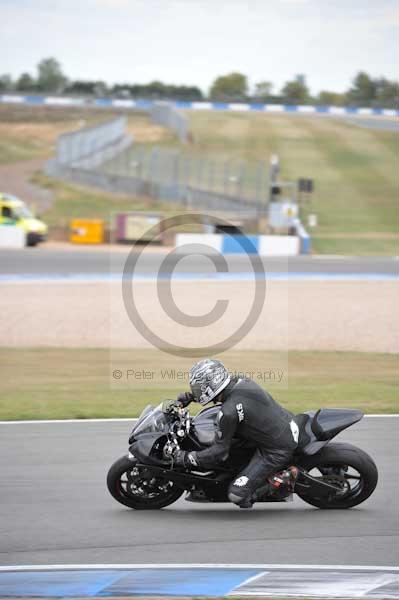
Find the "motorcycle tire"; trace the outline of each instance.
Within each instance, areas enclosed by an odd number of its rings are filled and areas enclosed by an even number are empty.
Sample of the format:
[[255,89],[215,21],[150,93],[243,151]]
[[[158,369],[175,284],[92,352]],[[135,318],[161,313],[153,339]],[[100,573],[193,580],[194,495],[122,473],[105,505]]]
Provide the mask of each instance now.
[[[301,461],[299,466],[305,468],[308,472],[315,468],[326,468],[335,467],[344,468],[348,467],[347,482],[351,479],[358,482],[354,487],[341,495],[325,498],[319,498],[312,496],[300,491],[299,487],[295,490],[299,497],[307,503],[313,506],[323,509],[347,509],[358,505],[366,500],[374,491],[376,487],[378,479],[378,470],[373,460],[366,452],[352,445],[336,443],[327,445],[318,453],[314,455],[306,457]],[[349,468],[357,472],[358,476],[350,475]]]
[[161,509],[175,502],[183,494],[184,490],[173,485],[166,493],[160,494],[153,498],[139,498],[128,492],[123,486],[121,480],[123,476],[134,468],[134,461],[125,456],[118,459],[111,467],[108,472],[107,479],[107,488],[115,500],[124,505],[130,508],[138,510],[150,510]]

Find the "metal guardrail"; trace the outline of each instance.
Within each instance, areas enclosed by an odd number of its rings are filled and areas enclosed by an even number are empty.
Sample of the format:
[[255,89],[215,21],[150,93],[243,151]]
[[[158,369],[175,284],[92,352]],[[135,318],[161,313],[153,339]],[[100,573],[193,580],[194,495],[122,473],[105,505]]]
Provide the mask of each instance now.
[[150,109],[150,115],[152,122],[162,125],[176,134],[180,141],[184,142],[188,142],[189,138],[189,129],[188,118],[180,112],[177,109],[171,102],[154,102]]
[[63,165],[72,165],[81,166],[82,161],[86,161],[87,166],[94,163],[104,162],[106,155],[110,158],[121,151],[121,148],[126,147],[127,141],[125,132],[126,126],[126,117],[119,117],[101,124],[81,129],[77,131],[60,135],[57,141],[56,154],[57,163]]

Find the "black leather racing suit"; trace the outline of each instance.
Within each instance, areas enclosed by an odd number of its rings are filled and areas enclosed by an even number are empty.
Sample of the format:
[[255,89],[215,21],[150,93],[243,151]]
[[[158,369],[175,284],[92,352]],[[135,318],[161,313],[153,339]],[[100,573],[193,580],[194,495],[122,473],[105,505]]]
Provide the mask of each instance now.
[[233,437],[237,437],[251,442],[257,447],[250,462],[229,487],[229,497],[231,501],[240,504],[249,499],[257,488],[265,484],[268,476],[289,465],[298,440],[298,431],[292,414],[277,403],[270,394],[266,392],[256,383],[249,379],[233,379],[223,393],[223,401],[217,420],[217,429],[214,444],[204,450],[191,453],[199,466],[205,468],[211,468],[227,459]]

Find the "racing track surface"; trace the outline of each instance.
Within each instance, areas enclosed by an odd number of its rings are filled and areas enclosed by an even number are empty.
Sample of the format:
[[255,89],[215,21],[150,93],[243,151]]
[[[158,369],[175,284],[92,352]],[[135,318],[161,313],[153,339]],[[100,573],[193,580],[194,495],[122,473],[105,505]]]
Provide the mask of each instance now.
[[373,118],[356,117],[349,119],[345,120],[351,124],[370,129],[378,130],[387,131],[399,132],[399,123],[397,119],[383,119]]
[[[121,273],[130,249],[121,247],[111,252],[106,248],[100,249],[83,249],[79,248],[61,249],[39,247],[19,249],[0,249],[0,276],[29,274],[33,275],[66,276],[76,274],[85,274],[108,275],[111,270],[115,273]],[[367,257],[311,256],[302,255],[294,257],[260,257],[266,272],[312,273],[341,274],[358,274],[399,275],[399,257]],[[197,274],[214,272],[215,267],[205,256],[191,255],[180,261],[176,267],[176,272]],[[137,274],[156,274],[166,256],[166,249],[159,251],[153,250],[143,253],[137,265]],[[226,255],[229,273],[248,272],[249,264],[246,256],[238,255]],[[222,257],[216,255],[215,264],[222,266]]]
[[374,495],[361,507],[347,511],[321,511],[304,504],[297,498],[292,504],[259,504],[251,511],[243,511],[229,504],[207,505],[186,503],[183,499],[163,511],[136,512],[117,504],[108,493],[105,486],[106,471],[113,460],[125,452],[130,423],[126,421],[103,422],[0,424],[0,465],[1,475],[0,528],[0,563],[4,565],[93,563],[242,563],[366,565],[397,565],[399,537],[397,465],[399,461],[398,419],[391,417],[367,418],[340,436],[341,441],[345,439],[359,445],[373,456],[380,468],[380,482]]

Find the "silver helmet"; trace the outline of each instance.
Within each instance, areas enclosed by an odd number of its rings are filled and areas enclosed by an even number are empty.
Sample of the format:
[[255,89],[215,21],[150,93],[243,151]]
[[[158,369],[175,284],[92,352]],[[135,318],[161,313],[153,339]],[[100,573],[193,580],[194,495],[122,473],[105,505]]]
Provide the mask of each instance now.
[[215,359],[207,358],[196,363],[190,370],[189,379],[191,390],[195,400],[201,404],[204,405],[212,401],[229,383],[231,379],[230,374],[222,363]]

